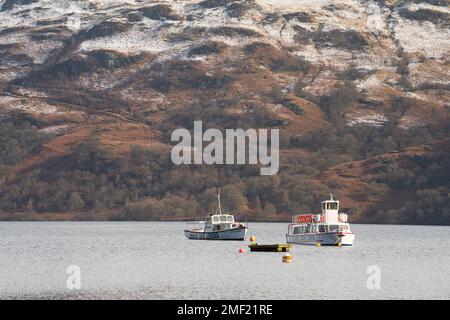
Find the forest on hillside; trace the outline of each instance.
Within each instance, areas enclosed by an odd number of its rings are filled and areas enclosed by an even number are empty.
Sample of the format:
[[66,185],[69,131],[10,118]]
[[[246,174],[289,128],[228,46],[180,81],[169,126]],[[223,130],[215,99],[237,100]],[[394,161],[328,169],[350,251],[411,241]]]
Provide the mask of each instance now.
[[[394,123],[380,127],[348,127],[343,124],[339,106],[348,105],[354,97],[353,90],[340,88],[318,102],[335,125],[304,136],[292,135],[281,128],[281,150],[308,150],[300,156],[281,153],[279,174],[275,176],[259,176],[259,166],[251,165],[201,166],[175,165],[171,162],[169,149],[133,147],[130,154],[119,156],[100,144],[95,136],[82,143],[69,155],[12,179],[9,171],[21,161],[41,148],[42,144],[52,139],[52,134],[41,133],[39,122],[20,113],[15,113],[1,120],[0,133],[0,210],[5,213],[20,212],[27,214],[75,212],[85,219],[95,219],[102,215],[111,220],[150,220],[183,219],[202,216],[215,211],[217,190],[221,187],[224,209],[246,220],[288,220],[293,213],[318,211],[320,202],[332,191],[339,197],[341,186],[318,184],[313,178],[329,168],[348,161],[362,159],[411,146],[446,137],[447,132],[445,128],[441,131],[420,128],[407,131],[399,130]],[[362,214],[353,208],[344,208],[355,214],[352,220],[363,222],[450,224],[449,200],[450,188],[450,160],[448,155],[437,154],[417,158],[412,167],[402,168],[396,163],[388,163],[387,174],[379,181],[372,181],[370,185],[371,197],[377,197],[381,190],[404,190],[414,195],[414,201],[406,201],[399,207]],[[202,107],[202,98],[195,104],[170,116],[170,122],[160,124],[159,128],[166,138],[168,145],[171,131],[179,126],[191,129],[200,109],[207,109],[202,119],[206,127],[247,127],[267,125],[272,121],[270,112],[253,113],[248,119],[225,117],[218,106]],[[275,86],[269,94],[276,100],[278,91]],[[335,106],[333,110],[327,108]]]

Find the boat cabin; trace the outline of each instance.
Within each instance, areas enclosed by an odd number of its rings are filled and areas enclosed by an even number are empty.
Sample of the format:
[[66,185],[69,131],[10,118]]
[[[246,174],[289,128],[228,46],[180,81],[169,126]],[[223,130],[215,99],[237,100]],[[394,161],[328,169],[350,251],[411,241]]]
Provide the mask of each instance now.
[[328,224],[324,223],[321,223],[317,224],[301,224],[290,225],[290,230],[289,234],[305,234],[318,233],[341,232],[346,232],[350,231],[349,225],[346,223]]
[[322,214],[331,213],[337,213],[339,210],[339,201],[335,200],[334,201],[331,197],[331,200],[327,200],[322,202]]
[[331,195],[329,200],[324,201],[321,203],[322,211],[320,216],[317,222],[324,222],[328,224],[337,223],[337,224],[342,223],[347,223],[347,214],[343,213],[339,213],[339,209],[340,207],[339,202],[338,200],[334,200],[332,195]]
[[234,217],[233,215],[225,214],[218,214],[216,215],[211,215],[209,221],[209,222],[213,224],[228,223],[233,223],[235,222]]
[[234,216],[229,214],[213,214],[215,215],[211,215],[205,223],[205,230],[206,232],[215,231],[221,231],[230,229],[235,228],[238,226],[236,222],[235,224]]

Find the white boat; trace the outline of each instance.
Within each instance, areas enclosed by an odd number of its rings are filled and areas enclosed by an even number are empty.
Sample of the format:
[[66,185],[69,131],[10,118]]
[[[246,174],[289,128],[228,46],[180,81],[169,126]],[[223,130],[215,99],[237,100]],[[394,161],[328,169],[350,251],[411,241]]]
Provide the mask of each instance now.
[[218,197],[219,205],[215,214],[211,215],[204,221],[198,222],[199,226],[184,230],[184,234],[188,239],[197,240],[245,240],[245,235],[247,231],[247,228],[244,224],[235,222],[234,216],[231,214],[223,214],[221,208],[220,191]]
[[347,222],[348,218],[347,214],[339,212],[339,201],[333,199],[333,195],[330,194],[330,200],[322,201],[322,210],[321,214],[302,214],[294,216],[293,215],[292,222],[288,227],[288,231],[286,235],[286,243],[318,245],[316,244],[325,245],[352,246],[355,239],[355,234],[351,231],[349,223]]

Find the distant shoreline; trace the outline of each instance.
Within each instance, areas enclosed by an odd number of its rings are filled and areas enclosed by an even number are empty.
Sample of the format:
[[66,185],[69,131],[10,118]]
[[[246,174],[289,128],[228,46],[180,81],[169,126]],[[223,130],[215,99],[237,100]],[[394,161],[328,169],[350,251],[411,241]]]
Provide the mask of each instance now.
[[[140,221],[145,222],[180,222],[199,221],[204,219],[201,217],[179,217],[159,219],[136,219],[134,220],[115,218],[119,216],[112,213],[107,214],[105,213],[94,214],[90,213],[0,213],[0,222],[5,221],[31,221],[29,222],[38,221],[46,221],[50,222],[55,221],[83,221],[90,222],[88,221],[96,222],[106,221],[115,222],[123,222],[127,221],[131,222],[135,221],[136,222]],[[250,219],[243,217],[239,217],[237,214],[236,219],[244,223],[249,222],[270,222],[289,223],[292,221],[281,216],[280,219]]]
[[[112,219],[101,215],[96,217],[83,214],[78,215],[73,213],[57,214],[48,214],[50,213],[41,214],[34,213],[31,217],[29,214],[22,214],[22,218],[16,216],[21,214],[8,214],[0,213],[0,223],[3,222],[182,222],[199,221],[198,217],[191,218],[187,217],[183,218],[144,220],[128,220]],[[362,224],[379,225],[393,225],[397,226],[401,225],[406,226],[435,226],[450,227],[450,225],[440,224],[442,225],[430,224],[404,224],[386,223],[363,221],[356,221],[351,223],[354,225]],[[264,219],[258,220],[254,219],[250,220],[242,219],[237,219],[245,223],[291,223],[291,220],[281,219],[277,220],[273,219]]]

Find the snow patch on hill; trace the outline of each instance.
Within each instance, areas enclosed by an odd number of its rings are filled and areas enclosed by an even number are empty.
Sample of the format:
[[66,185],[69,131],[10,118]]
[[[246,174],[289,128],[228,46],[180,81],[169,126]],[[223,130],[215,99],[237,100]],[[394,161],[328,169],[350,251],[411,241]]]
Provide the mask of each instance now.
[[[312,71],[304,75],[295,75],[295,67],[289,66],[290,70],[274,71],[269,67],[260,65],[256,68],[266,68],[281,85],[283,93],[291,92],[297,79],[304,76],[305,92],[317,96],[325,95],[348,74],[344,72],[352,68],[360,73],[354,81],[358,90],[366,96],[369,104],[380,105],[390,96],[407,95],[409,88],[400,84],[401,76],[397,69],[401,53],[406,52],[409,59],[408,72],[404,77],[413,88],[424,91],[421,95],[422,100],[431,99],[442,106],[449,99],[444,95],[439,96],[423,86],[443,88],[449,83],[450,29],[432,17],[418,17],[423,21],[407,19],[401,10],[415,11],[423,9],[449,14],[449,7],[426,4],[400,3],[393,9],[374,1],[340,0],[257,0],[238,18],[230,16],[230,4],[222,4],[210,9],[197,4],[202,0],[179,0],[175,1],[131,0],[42,0],[29,5],[19,6],[0,13],[0,44],[8,57],[0,62],[0,79],[11,80],[27,73],[45,62],[53,50],[62,48],[63,40],[53,40],[79,35],[76,39],[76,46],[86,31],[102,22],[119,21],[124,29],[106,31],[116,32],[110,36],[89,34],[88,40],[83,41],[75,52],[69,50],[62,55],[63,59],[70,59],[71,55],[97,50],[111,50],[132,55],[144,51],[155,53],[155,57],[146,64],[137,66],[140,72],[151,69],[152,63],[179,59],[196,61],[205,75],[212,74],[219,69],[222,73],[232,72],[229,62],[248,58],[242,47],[250,43],[259,42],[271,44],[277,50],[269,51],[265,59],[278,59],[278,50],[282,59],[294,54],[310,62]],[[136,71],[130,65],[124,72],[115,70],[89,72],[76,78],[81,87],[100,90],[109,90],[121,85]],[[143,9],[157,4],[167,4],[177,17],[173,20],[162,17],[129,19],[128,13],[141,14]],[[379,126],[385,119],[382,113],[370,114],[355,114],[349,121],[348,125],[364,125]],[[217,41],[226,45],[220,53],[191,55],[189,51],[207,41]],[[33,34],[42,30],[45,26],[60,27],[62,36],[40,41]],[[128,99],[134,99],[132,90],[124,95]]]
[[24,100],[16,98],[5,96],[0,96],[0,108],[8,110],[20,110],[26,112],[38,114],[44,114],[46,115],[55,114],[59,112],[58,108],[41,101],[29,100]]
[[418,52],[430,58],[444,58],[450,56],[450,29],[444,29],[437,26],[431,22],[427,21],[420,22],[402,18],[397,13],[396,15],[397,22],[394,28],[396,38],[399,40],[400,44],[406,52],[411,53]]
[[363,126],[382,127],[388,120],[388,118],[383,114],[368,111],[366,112],[359,111],[352,114],[350,114],[346,115],[347,119],[346,124],[351,127],[365,125]]
[[410,129],[416,127],[422,127],[426,125],[428,123],[425,121],[415,116],[409,115],[403,115],[398,121],[398,127],[403,129],[405,130]]
[[331,5],[340,5],[342,4],[351,5],[355,4],[355,1],[349,0],[289,0],[257,0],[257,3],[268,6],[272,7],[273,9],[280,10],[292,11],[300,9],[309,8],[320,8]]
[[51,126],[44,128],[40,129],[39,131],[44,133],[53,134],[60,134],[69,130],[69,129],[74,127],[74,125],[54,125],[56,126]]

